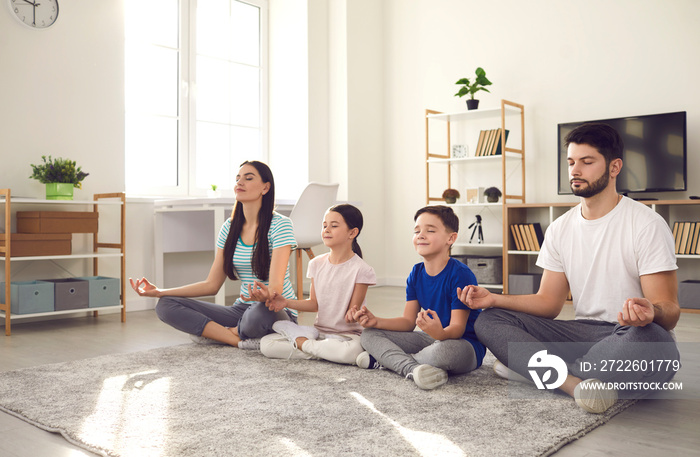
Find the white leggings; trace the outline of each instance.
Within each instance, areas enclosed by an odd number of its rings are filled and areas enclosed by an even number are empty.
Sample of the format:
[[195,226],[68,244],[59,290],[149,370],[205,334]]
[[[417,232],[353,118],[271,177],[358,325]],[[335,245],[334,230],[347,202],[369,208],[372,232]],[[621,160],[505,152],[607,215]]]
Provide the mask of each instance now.
[[263,337],[261,341],[261,351],[267,358],[296,359],[321,359],[342,364],[354,365],[359,354],[364,351],[361,344],[359,335],[353,334],[321,334],[319,340],[307,340],[302,346],[302,350],[296,349],[288,339],[276,332]]

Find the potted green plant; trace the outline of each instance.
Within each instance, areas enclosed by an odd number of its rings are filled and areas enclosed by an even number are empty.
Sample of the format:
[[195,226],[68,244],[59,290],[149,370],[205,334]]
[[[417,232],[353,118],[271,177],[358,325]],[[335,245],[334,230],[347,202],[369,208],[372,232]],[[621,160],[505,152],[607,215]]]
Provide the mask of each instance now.
[[498,188],[494,187],[489,187],[484,191],[484,195],[487,197],[487,202],[489,202],[493,203],[498,202],[499,198],[502,194],[500,190]]
[[50,156],[42,156],[43,163],[37,165],[31,164],[32,170],[32,174],[30,178],[39,180],[42,183],[46,184],[46,196],[47,200],[73,200],[73,188],[81,188],[82,182],[89,174],[81,170],[81,167],[76,166],[76,162],[68,159],[58,158],[54,159]]
[[443,198],[444,198],[446,203],[451,204],[456,203],[456,201],[460,196],[460,194],[458,190],[450,188],[448,188],[443,192],[442,197]]
[[462,86],[454,96],[462,97],[468,94],[471,96],[467,101],[468,110],[477,109],[479,101],[474,99],[474,94],[481,90],[491,93],[488,89],[484,87],[493,84],[486,78],[484,68],[478,67],[475,72],[476,76],[473,83],[467,78],[462,78],[455,83]]
[[221,192],[222,191],[218,190],[218,185],[214,184],[211,184],[210,187],[211,188],[207,190],[207,196],[211,198],[217,198],[221,197]]

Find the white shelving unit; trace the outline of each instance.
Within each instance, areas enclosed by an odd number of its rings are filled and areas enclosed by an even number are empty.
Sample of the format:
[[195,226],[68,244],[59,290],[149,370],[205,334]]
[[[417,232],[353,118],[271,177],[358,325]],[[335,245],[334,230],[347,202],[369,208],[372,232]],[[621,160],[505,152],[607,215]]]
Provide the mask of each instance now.
[[[51,200],[27,198],[12,198],[10,189],[0,189],[0,205],[4,205],[4,233],[9,236],[9,241],[6,237],[5,247],[0,247],[0,259],[4,262],[5,304],[0,304],[0,317],[5,319],[5,335],[11,335],[11,320],[24,319],[45,316],[90,312],[97,316],[99,310],[121,309],[121,322],[125,322],[125,306],[124,302],[125,290],[125,193],[117,193],[95,194],[93,200]],[[11,286],[12,264],[16,262],[48,261],[57,262],[73,259],[93,259],[93,275],[98,277],[98,260],[103,259],[120,259],[121,264],[120,287],[120,294],[121,304],[116,306],[47,312],[43,313],[21,314],[11,315]],[[12,208],[17,205],[48,205],[52,207],[79,206],[90,206],[92,212],[98,212],[98,206],[120,206],[120,240],[116,243],[109,243],[101,242],[98,238],[99,232],[92,233],[92,252],[79,252],[68,255],[28,256],[17,257],[12,255]],[[113,252],[104,252],[100,249],[109,249]]]
[[[507,240],[508,233],[504,224],[505,204],[511,202],[525,203],[525,161],[524,106],[507,100],[501,100],[499,108],[473,110],[454,113],[444,113],[426,109],[426,204],[445,204],[441,194],[445,188],[457,188],[463,199],[451,205],[460,218],[460,237],[454,247],[460,254],[478,256],[504,256],[506,251],[504,240]],[[480,130],[501,128],[501,155],[475,156],[478,138]],[[481,202],[474,203],[465,201],[466,188],[497,187],[503,192],[498,203]],[[485,243],[478,243],[478,234],[472,234],[476,214],[488,219],[488,223],[482,223]],[[453,144],[464,144],[472,154],[467,157],[452,157]],[[503,289],[503,284],[482,284],[491,289]],[[443,127],[446,131],[442,134],[436,134],[434,130]],[[506,144],[505,134],[506,130],[511,131]],[[439,149],[446,152],[438,154]],[[506,272],[504,263],[504,277]]]

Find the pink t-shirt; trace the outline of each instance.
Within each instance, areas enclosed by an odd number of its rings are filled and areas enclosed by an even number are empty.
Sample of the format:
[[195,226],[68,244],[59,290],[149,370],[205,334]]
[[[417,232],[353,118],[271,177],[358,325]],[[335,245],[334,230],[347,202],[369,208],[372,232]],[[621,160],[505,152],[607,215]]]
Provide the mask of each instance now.
[[[358,323],[345,323],[345,316],[356,284],[376,285],[376,276],[374,270],[363,259],[356,255],[347,261],[336,265],[329,262],[329,252],[316,257],[309,262],[307,273],[307,278],[312,278],[315,293],[318,304],[318,310],[315,325],[319,332],[332,334],[343,333],[361,334],[362,328]],[[367,304],[365,299],[361,305]]]

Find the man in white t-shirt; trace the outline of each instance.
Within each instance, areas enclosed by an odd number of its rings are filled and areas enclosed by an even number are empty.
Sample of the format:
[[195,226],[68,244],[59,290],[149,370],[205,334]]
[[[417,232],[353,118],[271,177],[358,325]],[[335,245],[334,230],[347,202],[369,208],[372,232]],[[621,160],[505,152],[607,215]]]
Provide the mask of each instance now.
[[[588,412],[603,413],[617,401],[618,394],[639,395],[649,383],[667,382],[679,368],[679,357],[672,333],[680,315],[677,293],[676,263],[673,238],[667,223],[649,207],[616,193],[616,180],[621,170],[623,145],[619,134],[610,126],[598,123],[581,125],[566,136],[571,190],[582,202],[549,225],[537,263],[544,270],[540,287],[535,295],[496,295],[473,285],[458,290],[461,299],[469,308],[486,309],[475,322],[477,337],[499,358],[493,368],[500,376],[512,379],[532,378],[538,388],[558,388],[573,397],[578,405]],[[566,362],[566,375],[546,386],[547,376],[539,377],[536,366],[549,366],[543,361],[554,356]],[[570,290],[576,318],[572,321],[555,320],[562,308]],[[661,368],[659,360],[670,361]]]

